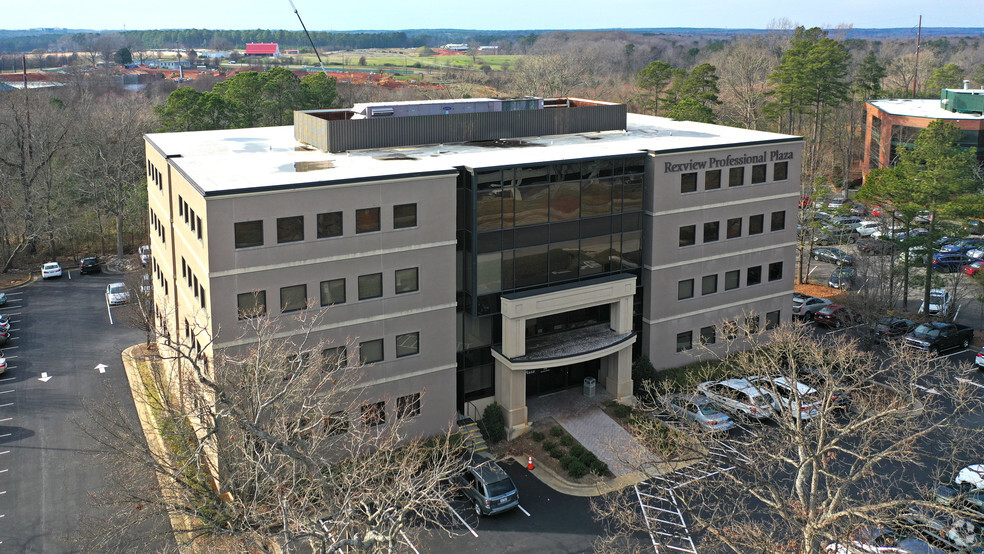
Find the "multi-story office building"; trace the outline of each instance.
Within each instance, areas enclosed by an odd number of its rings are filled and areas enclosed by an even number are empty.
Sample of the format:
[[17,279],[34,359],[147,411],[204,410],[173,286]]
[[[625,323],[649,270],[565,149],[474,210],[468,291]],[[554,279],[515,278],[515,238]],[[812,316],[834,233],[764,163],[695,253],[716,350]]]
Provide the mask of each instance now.
[[473,415],[494,399],[504,406],[513,435],[526,428],[526,398],[580,385],[590,376],[621,401],[632,401],[632,355],[647,355],[659,369],[692,362],[697,344],[719,345],[733,323],[772,326],[790,316],[802,142],[798,137],[626,113],[625,105],[581,100],[523,98],[356,105],[352,109],[296,112],[294,126],[148,135],[146,151],[156,302],[165,326],[180,337],[189,320],[204,326],[215,341],[205,349],[236,347],[245,314],[258,310],[277,319],[300,310],[328,310],[314,334],[350,347],[336,356],[365,362],[365,391],[388,420],[411,417],[411,429],[422,433],[446,427],[457,412]]

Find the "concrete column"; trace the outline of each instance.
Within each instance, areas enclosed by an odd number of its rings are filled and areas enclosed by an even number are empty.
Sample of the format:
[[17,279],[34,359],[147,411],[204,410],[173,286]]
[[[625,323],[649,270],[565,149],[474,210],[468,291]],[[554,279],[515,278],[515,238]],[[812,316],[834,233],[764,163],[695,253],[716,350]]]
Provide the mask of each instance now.
[[502,351],[503,355],[509,358],[514,358],[525,355],[526,326],[525,319],[519,318],[511,318],[504,315],[501,317],[502,323]]
[[633,386],[631,374],[631,344],[621,350],[608,356],[609,360],[608,366],[609,368],[606,385],[606,390],[614,396],[619,403],[632,405],[636,401],[633,395]]
[[495,363],[496,373],[496,400],[503,408],[508,439],[514,438],[524,433],[529,428],[528,419],[528,413],[526,405],[526,378],[525,371],[515,371],[506,366],[503,362],[497,359]]

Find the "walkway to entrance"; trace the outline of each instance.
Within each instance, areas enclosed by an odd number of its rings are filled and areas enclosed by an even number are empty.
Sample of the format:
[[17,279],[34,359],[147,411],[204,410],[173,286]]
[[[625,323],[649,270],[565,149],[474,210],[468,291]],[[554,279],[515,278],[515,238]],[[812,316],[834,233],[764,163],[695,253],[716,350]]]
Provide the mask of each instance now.
[[615,477],[620,477],[634,472],[636,468],[647,463],[657,463],[658,459],[647,450],[618,423],[606,414],[600,406],[606,401],[615,399],[613,395],[602,389],[592,398],[585,397],[580,389],[571,389],[539,398],[530,397],[526,400],[530,420],[535,421],[547,417],[552,417],[575,439],[608,465]]

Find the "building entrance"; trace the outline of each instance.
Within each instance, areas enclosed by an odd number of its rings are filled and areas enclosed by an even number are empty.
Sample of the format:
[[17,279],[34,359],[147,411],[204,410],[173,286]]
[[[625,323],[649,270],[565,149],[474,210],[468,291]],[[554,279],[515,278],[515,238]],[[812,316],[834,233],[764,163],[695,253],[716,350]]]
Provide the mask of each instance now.
[[570,388],[583,386],[583,380],[587,377],[598,378],[601,360],[598,358],[590,361],[547,369],[526,370],[526,396],[541,396]]

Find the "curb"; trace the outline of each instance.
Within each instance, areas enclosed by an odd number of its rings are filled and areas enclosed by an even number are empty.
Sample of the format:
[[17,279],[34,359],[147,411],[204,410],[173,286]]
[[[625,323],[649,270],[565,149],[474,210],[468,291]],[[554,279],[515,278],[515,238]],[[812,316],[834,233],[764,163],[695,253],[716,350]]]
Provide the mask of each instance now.
[[0,291],[12,290],[20,288],[25,286],[36,281],[39,278],[32,273],[34,272],[30,272],[25,280],[5,287],[0,287]]
[[[652,471],[638,471],[593,484],[585,484],[575,483],[558,474],[546,466],[538,463],[534,457],[534,469],[529,471],[536,478],[554,490],[571,496],[584,497],[592,497],[599,496],[620,490],[632,485],[636,485],[656,475],[662,475],[689,466],[699,460],[688,460],[677,462],[660,462],[656,464]],[[528,460],[523,456],[514,455],[509,458],[525,468]]]

